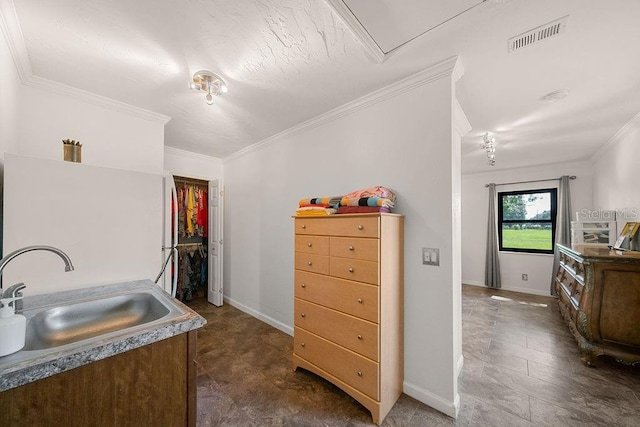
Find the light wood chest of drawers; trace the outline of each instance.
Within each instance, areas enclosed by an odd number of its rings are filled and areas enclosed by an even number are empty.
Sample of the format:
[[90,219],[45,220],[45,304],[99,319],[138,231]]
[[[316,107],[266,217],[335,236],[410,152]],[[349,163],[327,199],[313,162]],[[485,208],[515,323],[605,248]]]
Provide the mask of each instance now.
[[327,217],[295,217],[295,263],[294,342],[293,369],[301,367],[322,377],[339,387],[358,401],[370,411],[374,422],[380,424],[402,393],[403,370],[403,216],[393,214],[356,214]]

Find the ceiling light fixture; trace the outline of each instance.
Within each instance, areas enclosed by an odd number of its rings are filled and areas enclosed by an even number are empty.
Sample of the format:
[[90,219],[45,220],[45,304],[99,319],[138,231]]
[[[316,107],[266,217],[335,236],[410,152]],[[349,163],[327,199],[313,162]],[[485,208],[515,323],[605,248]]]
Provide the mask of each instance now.
[[487,163],[491,166],[495,166],[495,138],[489,138],[488,132],[483,135],[483,143],[479,146],[486,151],[487,159]]
[[228,89],[225,81],[219,75],[207,70],[200,70],[193,74],[193,81],[189,83],[188,87],[192,90],[200,90],[207,93],[205,97],[207,104],[212,105],[213,103],[213,95],[218,96],[223,93],[227,93]]

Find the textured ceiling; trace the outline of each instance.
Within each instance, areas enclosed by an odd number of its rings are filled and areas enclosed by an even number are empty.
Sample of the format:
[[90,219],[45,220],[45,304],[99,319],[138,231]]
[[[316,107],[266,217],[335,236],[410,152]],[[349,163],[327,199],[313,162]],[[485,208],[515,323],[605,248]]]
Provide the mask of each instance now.
[[486,0],[432,0],[428,1],[420,0],[344,0],[345,4],[374,40],[384,53],[388,53],[419,36],[445,23]]
[[[458,85],[458,97],[474,129],[463,141],[463,171],[467,173],[588,158],[640,110],[640,57],[638,53],[640,2],[636,0],[491,0],[481,3],[471,0],[440,2],[346,0],[372,28],[381,29],[387,48],[400,45],[382,64],[373,60],[353,33],[323,0],[170,1],[40,0],[13,0],[34,75],[170,116],[165,133],[166,145],[221,158],[454,55],[460,55],[466,72]],[[507,38],[569,14],[567,33],[508,55]],[[203,93],[186,90],[192,73],[205,68],[224,76],[230,91],[207,106]],[[485,164],[479,145],[482,134],[488,130],[498,139],[497,164],[493,169]],[[557,89],[569,89],[569,98],[552,104],[539,101],[542,96]],[[444,23],[415,38],[439,20]],[[477,5],[448,21],[448,16]]]

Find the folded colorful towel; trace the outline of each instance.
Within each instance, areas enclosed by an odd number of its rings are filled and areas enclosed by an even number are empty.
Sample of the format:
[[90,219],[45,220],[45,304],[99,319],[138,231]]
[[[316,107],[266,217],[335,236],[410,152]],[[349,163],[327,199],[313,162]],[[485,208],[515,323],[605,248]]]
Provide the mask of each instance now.
[[318,208],[303,207],[296,209],[296,216],[324,216],[336,214],[337,210],[332,208]]
[[343,197],[340,202],[340,206],[377,206],[390,208],[394,208],[394,203],[391,199],[376,197],[352,198]]
[[311,198],[301,199],[299,202],[299,206],[315,205],[319,205],[327,207],[333,206],[339,203],[342,197],[343,196],[334,196],[332,197],[327,197]]
[[394,203],[396,199],[396,195],[394,191],[385,187],[381,186],[378,186],[369,188],[355,191],[344,196],[342,198],[355,199],[370,197],[376,197],[389,199]]

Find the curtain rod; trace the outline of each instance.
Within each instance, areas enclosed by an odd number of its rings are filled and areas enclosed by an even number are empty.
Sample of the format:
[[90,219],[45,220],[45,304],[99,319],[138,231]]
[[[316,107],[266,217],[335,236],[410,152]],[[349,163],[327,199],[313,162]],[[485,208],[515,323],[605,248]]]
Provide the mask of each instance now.
[[[551,179],[531,180],[527,181],[513,182],[505,183],[495,184],[496,186],[520,184],[537,182],[552,181],[560,180],[562,178],[555,178]],[[575,175],[571,175],[573,176],[569,176],[569,179],[574,180],[577,178]],[[490,184],[485,184],[485,187],[489,187]]]

